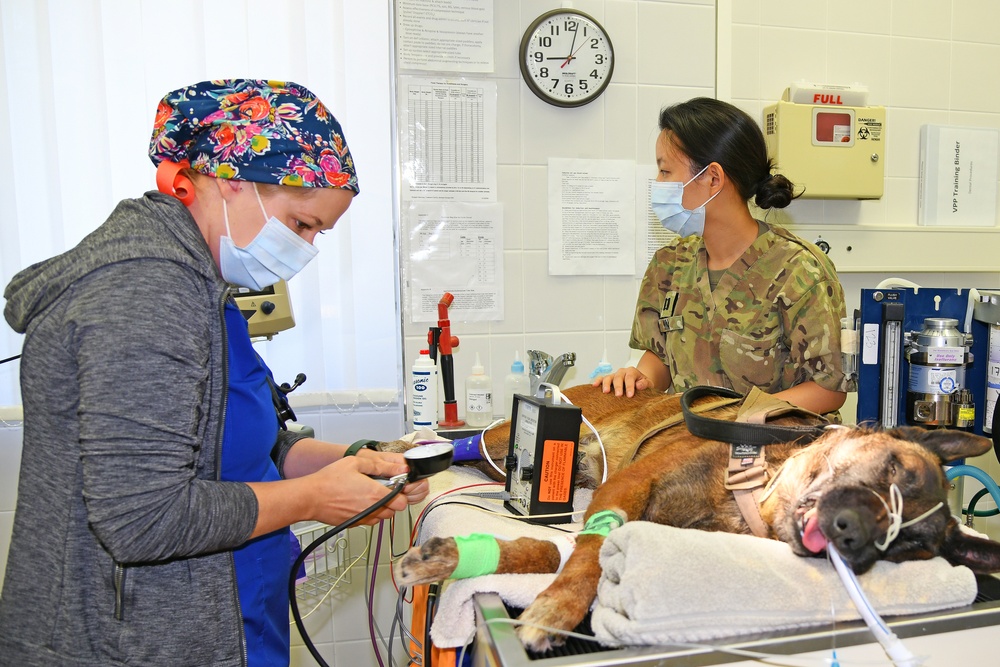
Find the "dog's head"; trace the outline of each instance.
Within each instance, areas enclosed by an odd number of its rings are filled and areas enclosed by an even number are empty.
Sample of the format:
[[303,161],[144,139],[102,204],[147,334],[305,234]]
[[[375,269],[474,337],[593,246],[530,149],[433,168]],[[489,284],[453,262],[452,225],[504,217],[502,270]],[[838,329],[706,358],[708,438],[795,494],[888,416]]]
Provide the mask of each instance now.
[[1000,544],[962,533],[947,504],[948,484],[941,464],[985,453],[992,446],[988,439],[963,432],[905,427],[882,431],[841,428],[833,429],[789,459],[769,485],[760,510],[772,527],[777,538],[790,544],[798,555],[825,554],[827,544],[831,542],[856,573],[867,572],[879,558],[897,562],[942,556],[953,564],[967,565],[976,572],[1000,572]]

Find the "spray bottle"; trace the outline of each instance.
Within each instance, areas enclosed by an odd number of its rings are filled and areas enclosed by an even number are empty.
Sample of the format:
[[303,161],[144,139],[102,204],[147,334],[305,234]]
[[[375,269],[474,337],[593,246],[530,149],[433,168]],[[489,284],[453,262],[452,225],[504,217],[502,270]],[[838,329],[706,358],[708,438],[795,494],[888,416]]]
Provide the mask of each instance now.
[[410,387],[410,396],[413,426],[415,430],[424,427],[433,429],[437,427],[438,381],[437,367],[431,358],[429,350],[420,350],[419,355],[412,368],[412,377]]
[[589,376],[590,380],[594,380],[599,377],[612,373],[614,370],[610,363],[606,359],[607,354],[605,349],[600,362],[593,372]]
[[465,421],[468,426],[478,428],[485,428],[493,419],[492,394],[492,383],[490,377],[486,374],[477,351],[471,375],[466,379],[466,410]]
[[505,376],[504,383],[503,403],[502,408],[502,416],[509,419],[512,415],[513,394],[530,395],[530,378],[526,372],[523,362],[519,359],[519,352],[515,351],[515,355],[514,360],[511,366],[510,373]]

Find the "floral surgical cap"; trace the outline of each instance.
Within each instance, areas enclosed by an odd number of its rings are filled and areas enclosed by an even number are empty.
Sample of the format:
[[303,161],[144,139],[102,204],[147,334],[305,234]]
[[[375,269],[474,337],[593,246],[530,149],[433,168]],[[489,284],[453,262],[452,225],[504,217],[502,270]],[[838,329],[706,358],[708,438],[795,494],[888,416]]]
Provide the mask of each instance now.
[[316,96],[305,87],[291,82],[239,79],[205,81],[168,93],[158,105],[149,151],[150,159],[157,165],[164,160],[179,162],[187,160],[195,171],[211,177],[304,187],[342,188],[358,193],[359,189],[354,164],[339,123]]

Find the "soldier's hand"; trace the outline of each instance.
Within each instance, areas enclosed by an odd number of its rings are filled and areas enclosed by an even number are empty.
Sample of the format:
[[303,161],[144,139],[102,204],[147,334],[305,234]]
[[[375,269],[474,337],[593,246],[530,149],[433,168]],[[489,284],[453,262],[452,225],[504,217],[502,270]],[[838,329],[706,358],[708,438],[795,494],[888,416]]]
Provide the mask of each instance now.
[[635,367],[623,367],[611,374],[596,378],[593,383],[594,387],[601,386],[604,393],[610,393],[613,389],[615,396],[619,397],[623,395],[627,397],[633,397],[636,391],[641,391],[653,386],[653,382]]

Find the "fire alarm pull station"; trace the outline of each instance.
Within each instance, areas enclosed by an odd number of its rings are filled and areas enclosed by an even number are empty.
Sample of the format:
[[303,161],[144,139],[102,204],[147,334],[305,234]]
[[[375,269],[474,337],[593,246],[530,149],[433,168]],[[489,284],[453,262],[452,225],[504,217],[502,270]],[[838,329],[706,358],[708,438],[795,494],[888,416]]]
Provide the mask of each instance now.
[[798,83],[785,90],[780,101],[764,109],[764,132],[769,154],[775,160],[777,171],[785,175],[798,188],[804,188],[802,198],[833,199],[877,199],[882,197],[884,189],[885,140],[885,107],[867,105],[868,91],[864,86],[840,86]]
[[582,413],[579,407],[568,404],[557,403],[547,398],[538,398],[514,394],[508,455],[505,462],[507,471],[506,484],[509,500],[504,501],[504,506],[513,513],[528,516],[559,514],[564,516],[540,516],[528,519],[535,523],[546,524],[569,523],[572,511]]

